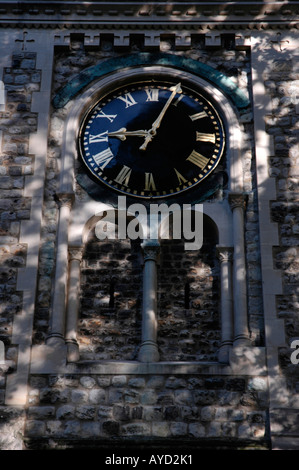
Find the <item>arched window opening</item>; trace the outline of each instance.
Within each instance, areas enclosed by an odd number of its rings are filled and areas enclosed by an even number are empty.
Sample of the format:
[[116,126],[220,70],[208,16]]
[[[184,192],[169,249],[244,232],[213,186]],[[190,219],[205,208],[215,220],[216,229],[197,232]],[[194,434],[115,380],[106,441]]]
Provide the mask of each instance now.
[[94,228],[89,234],[83,255],[81,274],[81,296],[78,330],[78,340],[81,360],[135,360],[137,357],[141,334],[142,275],[142,266],[140,260],[140,244],[138,240],[134,241],[127,239],[98,240]]
[[216,247],[218,240],[218,235],[216,227],[209,217],[203,216],[203,244],[201,250],[185,250],[185,239],[161,239],[161,246],[160,265],[158,272],[158,344],[161,361],[216,361],[221,338],[219,301],[220,303],[220,278]]

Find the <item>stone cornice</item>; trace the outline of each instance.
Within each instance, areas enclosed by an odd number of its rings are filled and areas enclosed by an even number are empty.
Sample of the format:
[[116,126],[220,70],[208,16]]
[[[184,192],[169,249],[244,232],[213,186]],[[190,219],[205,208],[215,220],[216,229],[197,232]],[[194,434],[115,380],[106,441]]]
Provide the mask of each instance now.
[[108,2],[94,1],[85,2],[81,1],[60,2],[38,1],[40,2],[7,0],[0,3],[0,27],[51,28],[91,28],[108,29],[124,27],[141,28],[177,29],[186,28],[203,30],[220,29],[271,29],[275,28],[286,29],[299,29],[299,2],[280,1],[250,2],[179,2],[153,2],[147,3],[136,1],[126,2],[112,1]]

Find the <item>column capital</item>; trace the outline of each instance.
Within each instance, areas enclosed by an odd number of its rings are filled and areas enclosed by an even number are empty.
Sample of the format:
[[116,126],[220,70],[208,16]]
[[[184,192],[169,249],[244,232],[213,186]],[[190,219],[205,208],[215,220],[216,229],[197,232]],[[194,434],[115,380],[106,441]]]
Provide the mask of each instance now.
[[242,208],[244,210],[246,206],[247,199],[247,195],[243,193],[230,193],[228,197],[229,203],[232,210],[233,210],[238,207]]
[[233,251],[234,251],[233,247],[216,246],[217,252],[217,256],[220,262],[220,263],[225,262],[232,262],[233,260]]
[[77,260],[81,262],[83,253],[83,247],[70,247],[68,248],[69,260]]
[[71,208],[74,201],[74,194],[72,193],[56,193],[56,199],[59,206],[59,207],[66,206],[70,208]]
[[157,258],[160,252],[160,243],[156,240],[147,240],[141,244],[142,250],[143,248],[144,261],[152,260],[157,262]]

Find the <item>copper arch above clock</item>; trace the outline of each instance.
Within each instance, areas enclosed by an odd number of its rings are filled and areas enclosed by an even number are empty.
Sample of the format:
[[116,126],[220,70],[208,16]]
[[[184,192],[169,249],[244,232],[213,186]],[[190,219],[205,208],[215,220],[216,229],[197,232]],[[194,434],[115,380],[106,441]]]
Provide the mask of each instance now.
[[212,173],[220,161],[225,148],[225,132],[222,119],[214,104],[202,90],[179,78],[162,76],[153,78],[133,79],[128,83],[111,85],[111,89],[98,99],[86,114],[81,125],[79,136],[79,146],[81,157],[93,179],[100,184],[104,184],[113,190],[130,196],[147,199],[164,198],[180,194],[197,186]]

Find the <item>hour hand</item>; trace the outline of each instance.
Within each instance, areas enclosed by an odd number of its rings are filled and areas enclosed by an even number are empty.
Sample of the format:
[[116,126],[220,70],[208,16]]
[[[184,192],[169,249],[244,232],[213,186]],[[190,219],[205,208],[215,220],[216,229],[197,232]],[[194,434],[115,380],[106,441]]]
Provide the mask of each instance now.
[[108,136],[111,137],[115,137],[123,141],[127,139],[126,138],[130,136],[143,137],[147,137],[149,133],[149,132],[145,130],[127,131],[126,128],[122,128],[117,131],[112,132],[108,132]]

